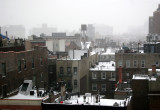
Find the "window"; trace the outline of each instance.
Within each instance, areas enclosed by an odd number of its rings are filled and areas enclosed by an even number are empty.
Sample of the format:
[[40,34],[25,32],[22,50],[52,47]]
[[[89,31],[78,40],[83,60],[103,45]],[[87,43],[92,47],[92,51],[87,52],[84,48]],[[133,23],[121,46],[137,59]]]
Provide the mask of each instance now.
[[106,72],[102,72],[101,75],[101,79],[106,79]]
[[34,58],[32,58],[32,68],[34,68]]
[[111,78],[115,78],[115,73],[113,72],[111,72]]
[[77,80],[74,80],[74,88],[78,87],[77,86]]
[[92,91],[97,91],[97,84],[92,84]]
[[96,73],[92,72],[92,79],[97,79],[97,77]]
[[74,67],[73,71],[74,69],[74,74],[77,74],[77,67]]
[[6,76],[6,63],[2,63],[2,76]]
[[156,67],[159,67],[159,62],[157,60],[155,63]]
[[137,67],[137,61],[135,59],[133,65],[135,67]]
[[43,80],[43,73],[41,73],[41,83]]
[[118,67],[121,66],[122,66],[122,60],[118,60]]
[[67,74],[71,74],[71,67],[67,67]]
[[33,83],[33,86],[36,86],[36,76],[33,76],[33,81],[32,79]]
[[101,91],[106,91],[106,84],[101,84]]
[[22,91],[26,91],[28,87],[29,83],[23,83],[21,90]]
[[3,85],[2,88],[2,96],[3,98],[7,97],[7,85]]
[[52,74],[53,72],[53,66],[51,65],[49,65],[49,73]]
[[126,73],[126,76],[129,77],[129,73]]
[[141,67],[145,67],[145,61],[143,60],[141,60]]
[[40,65],[43,65],[43,61],[41,57],[40,60]]
[[130,60],[126,60],[126,67],[129,68],[130,66]]
[[26,60],[24,60],[24,69],[26,69]]
[[64,68],[62,67],[60,67],[60,74],[64,74]]
[[22,71],[21,70],[21,60],[18,60],[18,72]]

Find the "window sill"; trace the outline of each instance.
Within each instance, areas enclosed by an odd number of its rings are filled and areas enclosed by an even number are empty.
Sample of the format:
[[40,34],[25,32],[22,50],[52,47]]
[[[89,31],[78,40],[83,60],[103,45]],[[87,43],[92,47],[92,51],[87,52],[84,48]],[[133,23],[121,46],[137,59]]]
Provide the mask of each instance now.
[[17,72],[19,73],[23,72],[21,71]]
[[5,78],[7,76],[2,76],[2,78]]

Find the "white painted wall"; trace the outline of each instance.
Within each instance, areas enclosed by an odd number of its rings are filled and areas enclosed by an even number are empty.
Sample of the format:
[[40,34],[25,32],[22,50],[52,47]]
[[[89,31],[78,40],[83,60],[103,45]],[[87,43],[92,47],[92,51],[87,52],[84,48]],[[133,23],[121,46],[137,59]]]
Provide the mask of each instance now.
[[46,40],[46,45],[49,51],[53,51],[53,40]]

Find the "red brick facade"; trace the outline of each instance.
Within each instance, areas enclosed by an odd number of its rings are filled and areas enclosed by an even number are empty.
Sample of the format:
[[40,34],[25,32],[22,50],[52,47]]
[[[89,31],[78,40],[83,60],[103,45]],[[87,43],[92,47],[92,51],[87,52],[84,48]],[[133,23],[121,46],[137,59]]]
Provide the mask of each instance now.
[[[46,87],[47,87],[48,80],[47,73],[48,72],[47,65],[47,59],[48,57],[47,48],[43,47],[35,47],[35,49],[33,50],[27,51],[11,52],[0,52],[0,90],[0,97],[2,98],[4,91],[3,89],[5,89],[6,95],[8,95],[20,86],[26,78],[27,79],[31,80],[35,79],[34,83],[36,87],[37,86],[41,88]],[[2,70],[3,69],[2,64],[5,64],[6,66],[6,73],[7,74],[3,75]],[[4,88],[2,87],[7,86]],[[32,63],[33,61],[34,63],[34,64]],[[25,65],[26,63],[26,67]]]

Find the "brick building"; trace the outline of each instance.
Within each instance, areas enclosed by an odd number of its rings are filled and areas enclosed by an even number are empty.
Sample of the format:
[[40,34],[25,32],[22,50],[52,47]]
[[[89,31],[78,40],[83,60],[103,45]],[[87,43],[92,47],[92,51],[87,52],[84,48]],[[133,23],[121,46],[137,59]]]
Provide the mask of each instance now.
[[96,94],[94,95],[98,94],[98,91],[101,95],[105,95],[106,98],[113,98],[115,87],[116,81],[115,62],[113,61],[110,62],[102,62],[96,63],[98,64],[94,67],[90,68],[89,77],[89,93]]
[[116,70],[116,75],[117,81],[119,76],[118,73],[118,69],[121,65],[122,69],[122,79],[123,81],[127,79],[132,79],[132,75],[135,74],[148,74],[148,68],[152,68],[152,65],[156,65],[156,68],[160,68],[160,54],[158,53],[117,53],[115,54]]
[[34,50],[22,51],[15,52],[13,51],[4,52],[0,52],[0,87],[1,85],[0,92],[0,97],[3,98],[8,96],[16,90],[17,90],[24,80],[28,79],[29,80],[33,80],[34,87],[42,88],[46,88],[48,84],[47,65],[47,60],[48,56],[47,49],[46,47],[35,47]]
[[66,57],[66,58],[57,59],[56,66],[56,71],[57,81],[64,80],[66,84],[67,91],[72,92],[80,92],[82,94],[86,93],[86,91],[87,93],[89,88],[88,81],[88,77],[89,69],[93,63],[94,65],[98,59],[98,55],[96,54],[88,56],[87,54],[84,55],[80,57],[82,58],[78,59],[71,59]]

